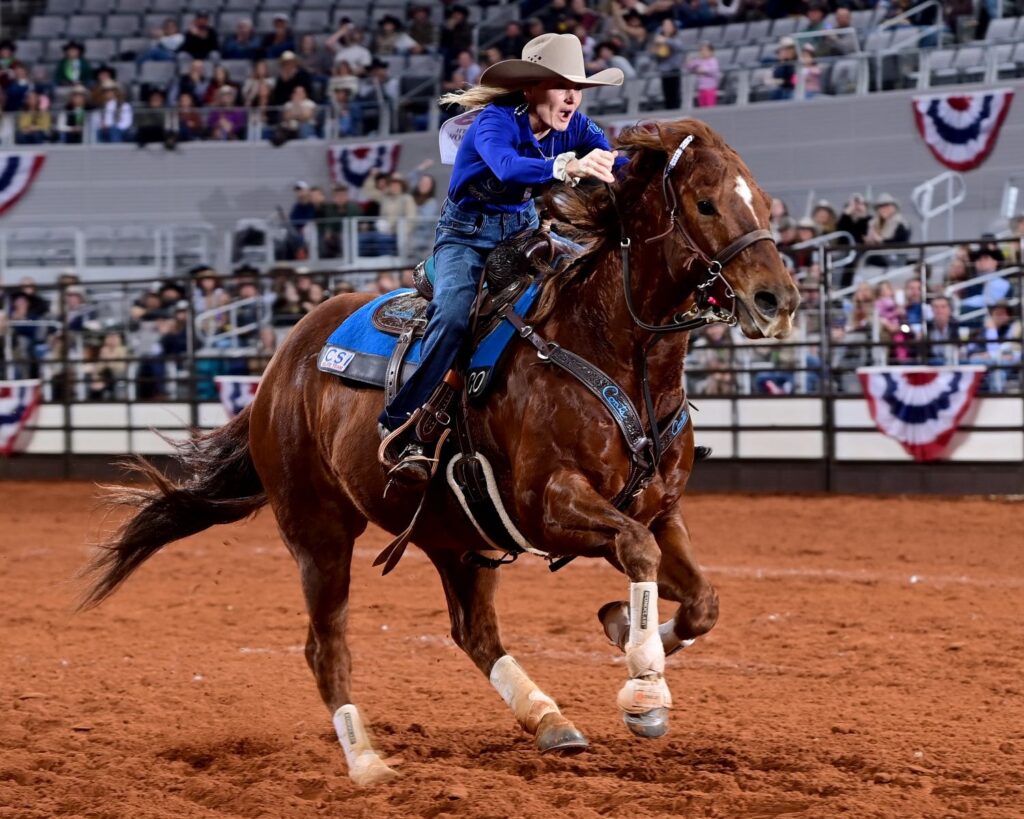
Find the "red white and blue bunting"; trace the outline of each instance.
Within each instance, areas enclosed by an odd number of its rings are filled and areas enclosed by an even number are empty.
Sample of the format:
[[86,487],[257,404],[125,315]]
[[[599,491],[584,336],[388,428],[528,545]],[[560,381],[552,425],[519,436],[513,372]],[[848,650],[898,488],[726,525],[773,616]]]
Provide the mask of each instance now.
[[371,143],[333,145],[328,148],[328,163],[331,179],[334,184],[344,183],[356,188],[360,188],[372,170],[376,169],[385,175],[393,173],[397,170],[402,145],[397,141],[390,140]]
[[986,369],[982,366],[956,367],[871,367],[858,369],[858,374],[875,424],[882,433],[900,442],[906,451],[917,461],[931,461],[941,459],[961,421],[970,408]]
[[0,152],[0,216],[16,204],[19,199],[27,192],[45,162],[45,155],[40,153],[20,153]]
[[937,160],[948,168],[957,171],[967,171],[980,166],[993,149],[1013,98],[1013,90],[1006,88],[969,93],[951,93],[913,97],[913,108],[916,125],[920,134]]
[[41,391],[41,382],[37,379],[30,380],[0,381],[0,455],[8,456],[24,447],[28,437],[26,427],[40,403]]
[[215,381],[221,402],[229,418],[233,418],[254,400],[260,380],[260,376],[215,376]]

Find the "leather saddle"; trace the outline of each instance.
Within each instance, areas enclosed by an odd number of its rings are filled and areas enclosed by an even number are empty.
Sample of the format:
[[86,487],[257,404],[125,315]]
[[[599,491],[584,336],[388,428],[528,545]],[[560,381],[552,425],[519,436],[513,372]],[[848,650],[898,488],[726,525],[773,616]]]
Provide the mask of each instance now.
[[[487,258],[484,271],[485,286],[476,309],[476,330],[474,342],[486,336],[500,319],[499,312],[505,305],[516,300],[535,276],[559,269],[570,262],[580,250],[579,246],[545,229],[540,228],[521,233],[497,245]],[[372,321],[376,329],[391,335],[401,336],[411,330],[412,339],[421,336],[426,325],[426,314],[429,302],[433,297],[434,265],[432,255],[418,264],[414,270],[415,292],[403,294],[381,304],[373,314]]]

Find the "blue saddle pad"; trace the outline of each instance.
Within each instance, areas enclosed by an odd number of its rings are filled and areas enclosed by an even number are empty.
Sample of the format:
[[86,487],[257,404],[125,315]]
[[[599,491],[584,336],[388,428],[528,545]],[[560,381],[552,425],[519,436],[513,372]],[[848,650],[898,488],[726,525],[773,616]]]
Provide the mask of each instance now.
[[[381,305],[414,292],[409,289],[400,289],[376,298],[356,311],[333,332],[322,349],[318,358],[318,368],[322,371],[338,375],[345,379],[383,389],[389,359],[398,341],[398,336],[379,330],[371,318]],[[515,334],[515,329],[509,322],[502,320],[480,342],[472,354],[467,375],[470,396],[477,397],[483,395],[489,387],[504,352]],[[540,285],[532,282],[516,300],[513,310],[523,317],[532,307],[539,292]],[[414,372],[420,361],[422,341],[418,338],[411,345],[406,355],[401,377],[402,383]]]

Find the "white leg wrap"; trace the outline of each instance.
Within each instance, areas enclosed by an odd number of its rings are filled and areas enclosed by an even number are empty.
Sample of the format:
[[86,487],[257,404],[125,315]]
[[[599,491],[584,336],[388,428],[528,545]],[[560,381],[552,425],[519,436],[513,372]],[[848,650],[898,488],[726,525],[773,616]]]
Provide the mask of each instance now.
[[658,618],[658,591],[656,582],[630,583],[630,633],[625,649],[627,664],[630,678],[663,674],[665,666],[665,654],[659,629]]
[[357,785],[368,785],[387,780],[396,775],[381,759],[373,747],[358,710],[355,705],[347,704],[338,708],[333,717],[334,726],[345,755],[350,777]]
[[528,732],[534,735],[542,718],[552,712],[558,713],[558,708],[554,701],[538,688],[512,656],[506,654],[496,661],[489,675],[490,682],[513,712],[518,722]]
[[652,679],[629,679],[618,694],[617,703],[624,712],[631,713],[643,713],[656,708],[672,708],[672,698],[666,682],[663,676]]

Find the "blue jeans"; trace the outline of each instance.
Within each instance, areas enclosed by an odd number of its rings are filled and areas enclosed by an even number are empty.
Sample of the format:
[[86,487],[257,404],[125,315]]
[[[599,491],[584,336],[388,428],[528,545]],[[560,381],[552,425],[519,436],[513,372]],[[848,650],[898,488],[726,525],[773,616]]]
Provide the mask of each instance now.
[[423,405],[451,367],[464,344],[469,329],[470,315],[487,254],[499,243],[526,229],[538,227],[538,218],[533,204],[516,213],[480,214],[465,210],[446,200],[443,206],[436,231],[433,254],[435,270],[434,295],[427,312],[428,322],[423,339],[420,365],[378,419],[388,428],[394,429],[406,420],[410,414]]

